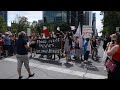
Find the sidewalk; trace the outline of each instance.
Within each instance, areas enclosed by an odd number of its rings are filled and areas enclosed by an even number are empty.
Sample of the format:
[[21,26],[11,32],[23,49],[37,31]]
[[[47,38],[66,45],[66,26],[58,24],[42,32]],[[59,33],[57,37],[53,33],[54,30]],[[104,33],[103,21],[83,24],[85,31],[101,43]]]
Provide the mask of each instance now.
[[[30,64],[31,72],[36,74],[35,75],[35,76],[28,79],[105,79],[106,77],[106,73],[103,69],[102,63],[100,62],[94,62],[93,60],[89,60],[92,61],[92,65],[89,65],[89,66],[88,70],[86,68],[82,68],[81,66],[82,65],[78,63],[74,63],[73,66],[69,67],[69,68],[64,65],[65,60],[63,59],[61,60],[60,61],[61,65],[60,66],[54,65],[50,63],[47,63],[34,60],[30,60]],[[18,79],[17,66],[17,61],[15,56],[7,58],[3,59],[5,60],[0,60],[0,79]],[[27,71],[26,70],[23,64],[22,71],[23,79],[27,79],[28,75]],[[102,56],[103,52],[101,45],[99,49],[99,56],[103,57]],[[87,70],[87,72],[85,71]]]
[[[71,75],[57,72],[51,71],[45,69],[33,67],[31,67],[31,72],[33,73],[34,71],[35,75],[36,76],[29,78],[29,79],[82,79],[82,77]],[[17,65],[15,62],[5,61],[7,60],[3,60],[1,61],[0,62],[0,79],[18,79],[17,68],[16,69]],[[23,65],[22,71],[23,79],[27,79],[28,79],[27,76],[28,78],[28,75],[26,70]]]

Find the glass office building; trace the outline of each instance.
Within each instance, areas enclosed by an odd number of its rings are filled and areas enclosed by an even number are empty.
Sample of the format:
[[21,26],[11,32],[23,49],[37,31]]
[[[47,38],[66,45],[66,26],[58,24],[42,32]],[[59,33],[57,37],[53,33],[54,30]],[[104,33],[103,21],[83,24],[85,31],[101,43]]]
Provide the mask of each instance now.
[[83,20],[84,25],[87,25],[92,26],[92,11],[85,11],[84,14],[84,20],[83,18],[84,22]]
[[43,18],[44,22],[51,23],[61,24],[62,23],[66,23],[72,26],[74,26],[78,25],[79,22],[83,22],[83,16],[82,18],[83,14],[83,11],[43,11]]
[[2,16],[7,24],[7,11],[0,11],[0,16]]
[[65,11],[43,11],[43,16],[44,22],[51,23],[61,24],[62,23],[67,23],[67,12]]

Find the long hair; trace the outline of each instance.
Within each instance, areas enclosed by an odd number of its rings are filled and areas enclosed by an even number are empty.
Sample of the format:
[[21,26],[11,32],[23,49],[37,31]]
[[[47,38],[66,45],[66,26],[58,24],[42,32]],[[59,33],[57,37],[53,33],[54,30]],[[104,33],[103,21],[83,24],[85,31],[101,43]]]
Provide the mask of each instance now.
[[69,46],[71,43],[71,41],[70,34],[71,33],[67,32],[66,38],[68,38],[69,42]]
[[117,44],[120,45],[120,33],[116,33],[117,36],[116,41]]

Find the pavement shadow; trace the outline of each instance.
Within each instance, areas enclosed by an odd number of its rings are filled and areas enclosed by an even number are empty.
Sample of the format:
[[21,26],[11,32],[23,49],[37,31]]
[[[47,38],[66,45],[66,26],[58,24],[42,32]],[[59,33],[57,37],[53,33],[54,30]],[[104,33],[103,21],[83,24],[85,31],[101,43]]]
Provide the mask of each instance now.
[[92,65],[88,65],[87,68],[88,70],[95,71],[99,71],[98,68]]
[[98,59],[94,60],[94,62],[101,63],[101,61],[98,57]]
[[73,66],[74,65],[69,63],[65,63],[63,64],[67,67],[65,68],[69,68]]
[[81,62],[81,65],[79,67],[83,68],[87,68],[88,65],[92,65],[92,62],[90,61],[86,62]]
[[33,58],[33,59],[41,62],[42,63],[46,63],[53,64],[57,65],[62,66],[62,62],[61,64],[59,61],[58,59],[57,61],[52,59],[46,60],[45,60],[38,58]]
[[76,63],[81,64],[83,61],[84,60],[75,60]]
[[79,67],[82,68],[86,68],[86,64],[82,63],[81,64]]

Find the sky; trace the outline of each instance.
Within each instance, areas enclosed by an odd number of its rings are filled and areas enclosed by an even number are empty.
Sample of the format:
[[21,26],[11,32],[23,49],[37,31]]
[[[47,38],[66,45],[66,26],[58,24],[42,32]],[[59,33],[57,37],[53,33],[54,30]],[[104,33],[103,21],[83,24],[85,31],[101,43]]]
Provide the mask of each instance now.
[[[42,20],[43,15],[42,17],[42,11],[8,11],[8,26],[11,26],[11,21],[15,20],[16,16],[23,16],[27,17],[29,22],[31,22],[35,20],[35,21]],[[96,13],[96,27],[99,33],[102,29],[102,25],[103,26],[101,22],[101,21],[103,17],[103,16],[100,15],[100,11],[94,11],[92,12]]]

